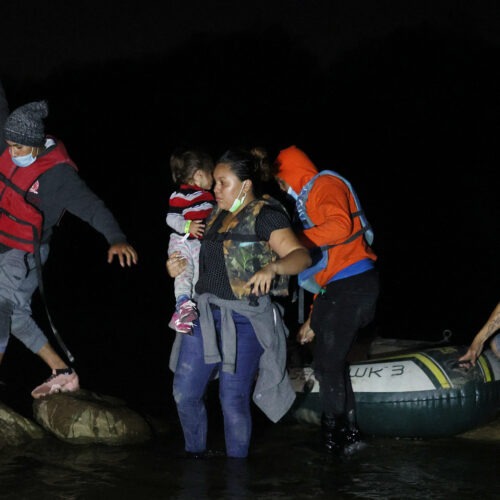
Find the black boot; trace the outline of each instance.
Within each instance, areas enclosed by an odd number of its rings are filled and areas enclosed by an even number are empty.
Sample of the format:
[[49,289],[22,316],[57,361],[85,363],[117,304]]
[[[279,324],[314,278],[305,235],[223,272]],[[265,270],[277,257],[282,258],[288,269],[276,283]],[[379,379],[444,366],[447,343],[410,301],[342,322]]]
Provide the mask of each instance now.
[[328,453],[335,454],[339,454],[341,450],[340,446],[337,442],[338,437],[338,433],[336,427],[337,423],[335,417],[322,414],[321,421],[321,428],[323,441],[323,445],[325,449]]
[[365,447],[366,443],[362,439],[361,434],[356,424],[354,410],[350,410],[347,414],[338,418],[335,440],[340,448],[343,455],[349,456]]
[[362,437],[360,432],[356,425],[353,410],[346,415],[336,416],[330,416],[323,414],[321,420],[321,424],[323,440],[323,444],[326,451],[337,456],[349,456],[358,451],[367,445],[362,441]]

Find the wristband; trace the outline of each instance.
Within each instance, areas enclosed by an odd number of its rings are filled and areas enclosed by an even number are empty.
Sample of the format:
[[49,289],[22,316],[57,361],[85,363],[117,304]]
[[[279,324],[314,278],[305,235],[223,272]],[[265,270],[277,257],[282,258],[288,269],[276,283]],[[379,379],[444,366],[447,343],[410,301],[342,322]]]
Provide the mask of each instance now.
[[188,234],[190,231],[190,226],[192,221],[190,220],[188,220],[185,225],[184,228],[184,233]]

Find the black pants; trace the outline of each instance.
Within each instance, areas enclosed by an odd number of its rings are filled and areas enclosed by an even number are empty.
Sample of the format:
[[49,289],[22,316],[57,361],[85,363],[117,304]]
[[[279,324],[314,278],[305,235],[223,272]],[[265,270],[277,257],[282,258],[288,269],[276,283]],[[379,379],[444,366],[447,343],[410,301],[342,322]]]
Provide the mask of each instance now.
[[358,275],[332,282],[327,285],[325,293],[315,298],[311,320],[311,327],[315,333],[314,366],[316,376],[320,385],[320,395],[323,412],[329,416],[339,416],[354,409],[355,402],[349,372],[349,366],[346,359],[359,330],[370,323],[374,318],[379,290],[379,279],[377,270],[371,270]]

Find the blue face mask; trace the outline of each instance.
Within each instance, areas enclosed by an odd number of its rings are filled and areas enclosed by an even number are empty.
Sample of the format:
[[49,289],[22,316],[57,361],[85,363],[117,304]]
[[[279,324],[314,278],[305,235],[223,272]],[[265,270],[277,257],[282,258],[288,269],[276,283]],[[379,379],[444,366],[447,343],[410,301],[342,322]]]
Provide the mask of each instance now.
[[33,148],[32,150],[29,154],[21,156],[13,157],[12,158],[13,163],[19,167],[27,167],[34,163],[37,158],[37,156],[33,157],[32,152],[33,154]]
[[294,200],[297,200],[298,198],[298,196],[296,192],[289,186],[287,192],[287,194],[291,196]]

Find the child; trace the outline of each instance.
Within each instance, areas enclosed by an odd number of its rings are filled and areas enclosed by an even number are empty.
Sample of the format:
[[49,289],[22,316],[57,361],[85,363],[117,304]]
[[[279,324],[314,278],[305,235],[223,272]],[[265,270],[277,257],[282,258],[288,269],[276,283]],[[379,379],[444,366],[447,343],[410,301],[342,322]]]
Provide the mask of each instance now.
[[215,204],[214,195],[210,192],[213,182],[212,172],[214,167],[212,158],[206,153],[198,150],[183,150],[172,153],[170,160],[170,166],[174,183],[178,184],[178,189],[171,194],[169,201],[169,208],[166,218],[166,222],[174,231],[170,236],[168,251],[169,256],[174,252],[180,252],[187,261],[187,267],[174,281],[174,290],[176,301],[176,309],[169,323],[169,327],[179,332],[191,334],[193,322],[198,316],[195,303],[191,300],[198,277],[198,270],[200,243],[205,227],[204,221],[210,214]]

